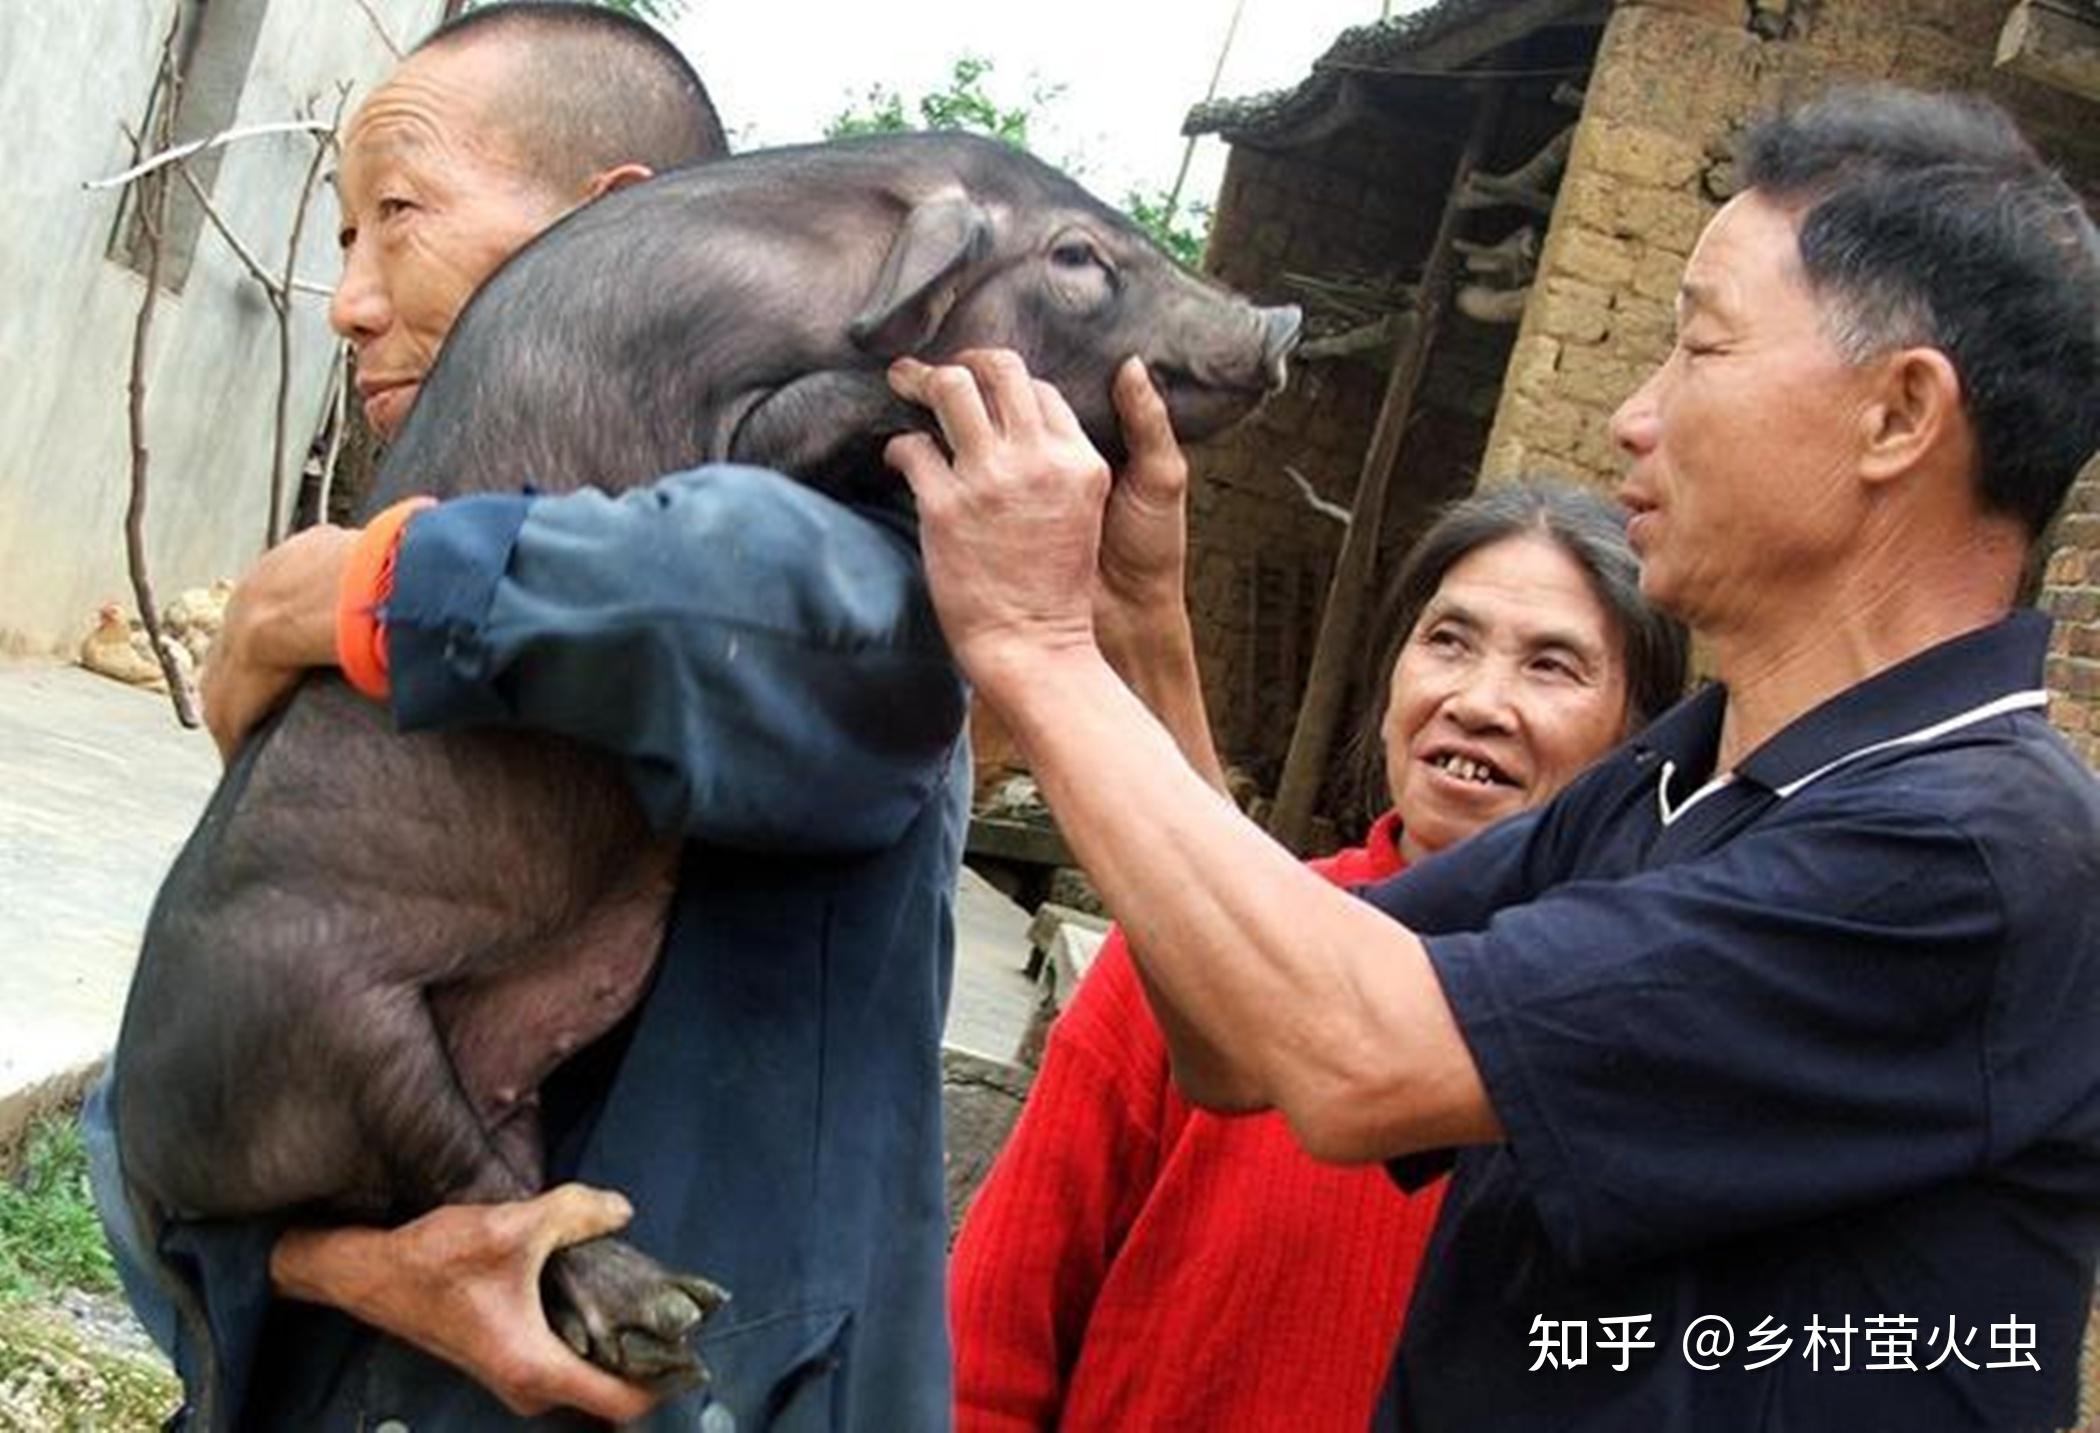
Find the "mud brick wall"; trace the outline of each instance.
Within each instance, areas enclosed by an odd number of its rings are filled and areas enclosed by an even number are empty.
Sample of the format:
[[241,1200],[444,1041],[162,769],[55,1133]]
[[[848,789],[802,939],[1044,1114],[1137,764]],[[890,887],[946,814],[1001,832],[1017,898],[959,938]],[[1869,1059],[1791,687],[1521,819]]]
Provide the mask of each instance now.
[[2009,105],[2044,152],[2089,193],[2100,193],[2100,110],[2086,101],[1991,70],[1995,41],[2008,9],[2002,0],[1846,0],[1836,3],[1778,0],[1622,0],[1603,37],[1530,304],[1512,356],[1482,475],[1484,481],[1506,480],[1527,468],[1557,471],[1606,485],[1619,468],[1607,433],[1610,413],[1668,351],[1673,327],[1672,300],[1685,258],[1730,184],[1725,159],[1731,138],[1745,120],[1774,104],[1813,94],[1835,80],[1885,80],[1926,88],[1982,90]]

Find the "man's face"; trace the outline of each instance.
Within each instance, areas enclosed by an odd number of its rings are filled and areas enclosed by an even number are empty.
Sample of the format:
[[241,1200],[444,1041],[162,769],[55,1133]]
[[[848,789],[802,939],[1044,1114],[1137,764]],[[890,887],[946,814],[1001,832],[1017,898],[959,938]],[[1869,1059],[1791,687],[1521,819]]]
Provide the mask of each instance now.
[[1753,190],[1732,200],[1711,222],[1688,263],[1678,301],[1678,340],[1667,360],[1614,414],[1612,436],[1632,460],[1617,496],[1633,512],[1628,536],[1642,560],[1642,587],[1649,599],[1711,635],[1723,635],[1815,589],[1804,580],[1827,570],[1852,542],[1864,493],[1849,476],[1869,431],[1867,366],[1852,364],[1839,352],[1799,262],[1797,214]]
[[361,106],[345,133],[338,184],[344,269],[330,307],[331,325],[354,345],[358,361],[358,386],[368,419],[382,438],[395,434],[450,328],[473,291],[502,261],[570,208],[513,161],[505,135],[487,116],[490,101],[509,80],[507,59],[501,42],[451,44],[413,55]]

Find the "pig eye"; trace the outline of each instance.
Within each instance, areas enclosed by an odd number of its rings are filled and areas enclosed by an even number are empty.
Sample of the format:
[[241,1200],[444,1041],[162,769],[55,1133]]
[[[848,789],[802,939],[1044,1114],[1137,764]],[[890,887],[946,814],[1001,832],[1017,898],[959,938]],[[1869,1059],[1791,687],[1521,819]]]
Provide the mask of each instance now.
[[1060,243],[1051,250],[1050,258],[1054,264],[1062,268],[1074,269],[1094,266],[1098,262],[1092,245],[1080,240],[1069,240]]

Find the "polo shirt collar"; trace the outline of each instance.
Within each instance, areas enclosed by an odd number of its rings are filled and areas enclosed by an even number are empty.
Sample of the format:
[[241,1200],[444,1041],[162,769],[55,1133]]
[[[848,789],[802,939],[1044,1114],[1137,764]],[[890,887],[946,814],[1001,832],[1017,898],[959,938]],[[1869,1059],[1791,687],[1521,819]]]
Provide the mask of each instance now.
[[[2051,629],[2048,616],[2023,608],[1991,625],[1938,644],[1830,698],[1780,731],[1739,763],[1734,774],[1785,797],[1850,760],[1893,746],[1921,742],[2006,712],[2046,707],[2046,692],[2039,681]],[[1684,772],[1712,772],[1727,690],[1717,684],[1704,689],[1656,722],[1639,741]]]

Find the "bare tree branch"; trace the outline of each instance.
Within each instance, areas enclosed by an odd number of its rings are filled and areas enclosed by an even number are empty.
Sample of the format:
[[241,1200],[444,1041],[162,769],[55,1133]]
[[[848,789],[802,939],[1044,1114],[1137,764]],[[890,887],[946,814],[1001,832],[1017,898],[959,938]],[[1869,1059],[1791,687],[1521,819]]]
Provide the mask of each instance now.
[[172,163],[188,158],[204,149],[222,146],[246,139],[284,133],[330,133],[332,127],[316,119],[279,121],[232,128],[206,138],[167,148],[115,175],[102,179],[83,182],[83,188],[93,190],[119,187]]
[[[282,290],[278,277],[269,273],[255,255],[238,236],[189,168],[186,161],[178,159],[173,164],[207,219],[233,251],[251,277],[267,292],[274,307],[282,300]],[[290,286],[292,293],[332,299],[334,290],[330,286],[295,279]],[[125,127],[127,139],[131,132]]]
[[265,290],[273,309],[281,309],[284,300],[276,278],[265,269],[261,262],[232,229],[188,166],[186,160],[178,158],[173,162],[175,171],[184,182],[207,219],[232,250],[254,280]]
[[275,406],[267,542],[273,546],[286,536],[284,478],[292,357],[289,305],[286,297],[295,278],[299,245],[323,165],[332,149],[352,88],[347,82],[338,82],[336,106],[327,130],[315,139],[315,150],[302,184],[287,243],[281,288],[273,295],[278,325],[279,380]]
[[[149,456],[145,441],[144,417],[150,332],[159,293],[169,186],[164,174],[141,191],[136,212],[149,246],[145,290],[135,324],[128,382],[128,407],[130,450],[130,491],[125,518],[125,537],[129,572],[142,623],[165,678],[178,720],[186,729],[198,726],[196,705],[187,674],[177,664],[162,633],[147,564],[144,525],[147,504]],[[181,83],[173,57],[180,15],[170,26],[161,48],[162,105],[157,120],[156,142],[165,145],[170,137]]]
[[1304,475],[1294,467],[1285,464],[1282,471],[1296,486],[1307,505],[1314,511],[1347,527],[1354,518],[1350,509],[1324,498]]
[[328,522],[334,480],[349,420],[349,403],[352,381],[351,355],[347,341],[339,341],[331,371],[331,386],[333,394],[333,413],[328,444],[318,478],[314,522],[320,524]]
[[354,0],[355,5],[361,10],[382,43],[396,61],[404,59],[404,52],[388,31],[381,19],[366,0]]

